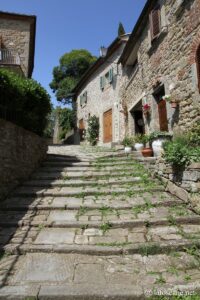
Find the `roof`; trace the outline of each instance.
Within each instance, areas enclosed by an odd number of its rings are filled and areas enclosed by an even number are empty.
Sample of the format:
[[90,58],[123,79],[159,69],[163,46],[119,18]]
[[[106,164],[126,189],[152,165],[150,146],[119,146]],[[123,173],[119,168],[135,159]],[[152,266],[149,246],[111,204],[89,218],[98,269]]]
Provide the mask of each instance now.
[[85,85],[87,81],[107,60],[119,47],[122,43],[126,43],[128,39],[130,34],[126,34],[119,37],[118,37],[112,42],[108,48],[106,57],[99,57],[93,65],[87,70],[78,83],[72,92],[76,95],[77,95],[80,90]]
[[142,31],[146,25],[147,19],[148,21],[150,11],[157,1],[158,0],[147,0],[147,1],[138,19],[127,43],[121,56],[118,62],[123,64],[121,65],[125,65],[130,55],[131,54],[135,44],[137,43],[138,38],[139,38]]
[[8,12],[0,11],[0,18],[15,20],[19,20],[29,22],[30,24],[30,42],[29,53],[28,72],[28,77],[31,77],[32,75],[33,70],[34,66],[35,45],[36,27],[36,19],[37,19],[35,15],[30,15],[14,13]]

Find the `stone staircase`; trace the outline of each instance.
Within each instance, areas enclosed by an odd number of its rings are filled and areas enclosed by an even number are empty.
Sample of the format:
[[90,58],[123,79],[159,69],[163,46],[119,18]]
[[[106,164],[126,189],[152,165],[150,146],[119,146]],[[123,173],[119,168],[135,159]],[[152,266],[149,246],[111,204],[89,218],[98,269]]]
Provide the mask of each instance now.
[[135,153],[127,157],[121,153],[111,152],[84,153],[82,149],[77,147],[74,154],[70,151],[62,153],[60,148],[56,149],[55,154],[50,154],[37,172],[19,188],[15,192],[12,196],[1,204],[0,221],[0,244],[2,253],[0,263],[0,299],[40,299],[81,299],[94,300],[113,299],[117,300],[142,299],[157,295],[196,294],[200,296],[200,216],[196,215],[189,207],[177,198],[167,193],[163,184],[156,179],[152,179],[149,173],[140,162],[141,158]]

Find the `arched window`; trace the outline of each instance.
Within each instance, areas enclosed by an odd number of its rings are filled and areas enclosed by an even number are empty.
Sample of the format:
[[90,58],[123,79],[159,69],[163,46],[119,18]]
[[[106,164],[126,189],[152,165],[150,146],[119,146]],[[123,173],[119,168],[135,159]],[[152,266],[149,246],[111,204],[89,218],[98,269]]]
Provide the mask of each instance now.
[[199,93],[200,91],[200,44],[199,46],[196,53],[196,59],[197,73],[198,83]]

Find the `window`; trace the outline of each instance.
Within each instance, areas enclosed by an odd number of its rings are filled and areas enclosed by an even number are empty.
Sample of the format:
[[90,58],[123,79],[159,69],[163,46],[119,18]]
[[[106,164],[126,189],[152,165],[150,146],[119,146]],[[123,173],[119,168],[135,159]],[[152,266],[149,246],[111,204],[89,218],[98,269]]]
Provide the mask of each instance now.
[[100,77],[100,87],[102,91],[105,87],[106,86],[112,83],[113,79],[113,69],[111,68],[105,75]]
[[160,7],[158,6],[152,10],[150,14],[150,24],[151,38],[152,40],[156,38],[160,33],[161,29],[161,18]]
[[198,83],[199,93],[200,91],[200,44],[199,46],[196,53],[196,59],[197,73],[197,77]]
[[160,86],[153,94],[155,99],[157,103],[158,111],[158,115],[159,121],[160,131],[168,131],[168,125],[167,112],[166,101],[162,99],[165,94],[165,90],[164,86]]
[[80,106],[82,107],[86,105],[87,101],[87,92],[84,92],[80,97]]

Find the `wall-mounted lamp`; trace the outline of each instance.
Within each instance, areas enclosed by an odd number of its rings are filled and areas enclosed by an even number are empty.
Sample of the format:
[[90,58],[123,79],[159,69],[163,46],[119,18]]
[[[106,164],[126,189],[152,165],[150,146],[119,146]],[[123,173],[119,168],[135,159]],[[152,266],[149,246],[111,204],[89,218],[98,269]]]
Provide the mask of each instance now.
[[102,58],[106,57],[108,50],[109,49],[103,46],[101,46],[100,49],[100,55]]

